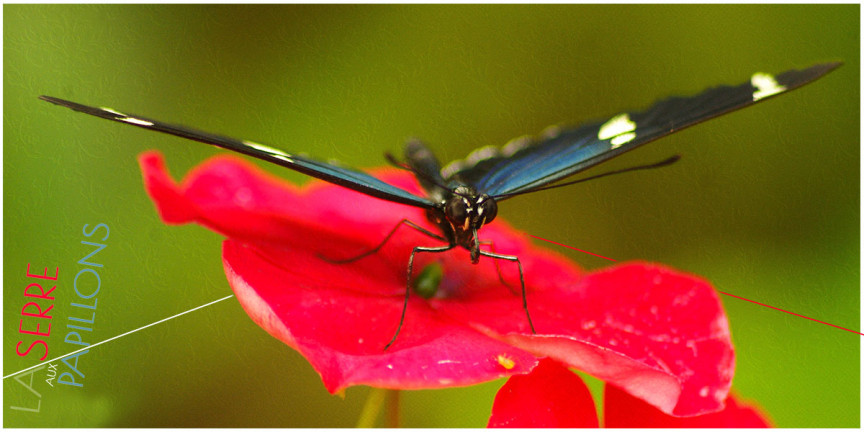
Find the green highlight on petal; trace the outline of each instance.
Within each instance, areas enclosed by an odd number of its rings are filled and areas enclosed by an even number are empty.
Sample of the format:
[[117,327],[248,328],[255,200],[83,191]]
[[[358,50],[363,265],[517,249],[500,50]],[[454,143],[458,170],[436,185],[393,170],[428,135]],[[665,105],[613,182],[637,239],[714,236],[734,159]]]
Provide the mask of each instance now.
[[443,268],[439,263],[433,262],[424,267],[417,277],[413,280],[413,288],[417,294],[426,299],[432,298],[438,291],[443,275]]

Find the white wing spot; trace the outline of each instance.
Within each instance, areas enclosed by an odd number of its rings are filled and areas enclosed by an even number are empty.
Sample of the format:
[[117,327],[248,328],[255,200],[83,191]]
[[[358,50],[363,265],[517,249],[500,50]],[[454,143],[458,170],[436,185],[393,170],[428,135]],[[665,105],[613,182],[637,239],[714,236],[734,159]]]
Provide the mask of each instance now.
[[561,134],[562,130],[560,126],[556,125],[552,125],[545,128],[542,132],[541,130],[540,136],[546,139],[552,139],[556,138]]
[[532,141],[531,137],[527,135],[524,135],[519,137],[512,139],[503,146],[501,152],[502,156],[510,156],[522,149],[528,146]]
[[292,163],[293,165],[294,161],[291,158],[285,155],[279,154],[275,154],[271,156],[277,159],[283,160],[289,163]]
[[253,148],[257,150],[265,152],[270,154],[277,158],[285,160],[288,162],[294,162],[291,160],[291,156],[283,151],[258,143],[252,142],[244,139],[243,144]]
[[126,114],[121,113],[110,108],[104,107],[100,107],[102,110],[110,113],[116,115],[120,116],[127,117]]
[[611,139],[612,150],[636,138],[635,130],[637,125],[629,118],[629,114],[623,113],[612,118],[602,125],[598,133],[598,139],[603,140]]
[[772,75],[764,73],[755,73],[751,78],[751,85],[757,89],[753,94],[753,100],[754,102],[769,96],[777,94],[787,90],[785,86],[779,85],[776,80]]
[[612,144],[611,149],[614,149],[636,138],[636,134],[632,132],[629,133],[622,134],[613,138],[610,142]]
[[497,156],[499,154],[499,150],[497,147],[489,145],[481,148],[474,151],[467,156],[466,161],[470,164],[475,164],[483,160],[493,157]]
[[126,117],[124,118],[118,119],[118,120],[132,124],[134,124],[144,126],[152,126],[155,124],[154,123],[147,121],[131,117]]

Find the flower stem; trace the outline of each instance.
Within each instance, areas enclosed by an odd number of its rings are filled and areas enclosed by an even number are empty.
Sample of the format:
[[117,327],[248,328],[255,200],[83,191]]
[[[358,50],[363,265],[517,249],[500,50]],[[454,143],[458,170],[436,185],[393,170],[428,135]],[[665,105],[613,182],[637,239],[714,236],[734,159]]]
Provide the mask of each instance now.
[[388,391],[387,389],[371,388],[366,402],[362,410],[356,425],[357,428],[370,428],[375,427],[376,420],[381,410]]
[[371,428],[376,426],[376,421],[382,408],[386,403],[388,412],[387,417],[387,423],[386,427],[393,428],[399,427],[399,390],[395,390],[376,388],[371,388],[366,402],[362,410],[356,425],[357,428]]

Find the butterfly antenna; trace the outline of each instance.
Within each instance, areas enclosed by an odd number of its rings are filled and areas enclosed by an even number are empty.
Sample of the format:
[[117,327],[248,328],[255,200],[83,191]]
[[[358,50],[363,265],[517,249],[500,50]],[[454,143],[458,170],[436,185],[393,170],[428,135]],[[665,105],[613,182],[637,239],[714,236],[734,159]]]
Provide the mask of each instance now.
[[397,168],[409,171],[416,174],[411,168],[411,167],[404,163],[398,160],[389,152],[384,152],[385,157],[390,164]]
[[500,199],[506,197],[551,189],[568,186],[579,183],[599,178],[623,173],[633,171],[660,168],[670,165],[680,160],[681,156],[679,155],[675,155],[657,163],[645,165],[641,165],[608,172],[560,184],[537,188],[527,191],[521,191],[493,196],[494,199]]

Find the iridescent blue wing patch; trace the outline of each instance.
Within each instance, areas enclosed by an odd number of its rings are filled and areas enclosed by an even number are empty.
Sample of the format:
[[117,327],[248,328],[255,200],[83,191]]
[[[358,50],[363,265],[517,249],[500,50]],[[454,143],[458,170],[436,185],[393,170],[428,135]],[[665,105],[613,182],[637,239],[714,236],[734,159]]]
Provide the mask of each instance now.
[[748,82],[737,86],[723,86],[712,88],[692,97],[673,97],[656,103],[646,111],[621,113],[568,130],[549,129],[537,140],[522,138],[512,141],[500,149],[488,147],[477,150],[465,160],[453,162],[442,170],[442,176],[459,180],[475,187],[479,193],[485,193],[498,200],[511,196],[526,193],[587,169],[637,147],[701,122],[762,101],[812,82],[838,67],[841,63],[825,63],[801,70],[791,70],[775,76],[764,73],[753,74]]

